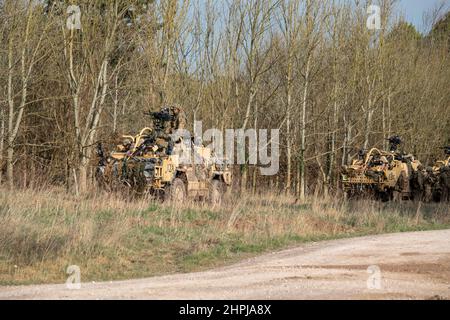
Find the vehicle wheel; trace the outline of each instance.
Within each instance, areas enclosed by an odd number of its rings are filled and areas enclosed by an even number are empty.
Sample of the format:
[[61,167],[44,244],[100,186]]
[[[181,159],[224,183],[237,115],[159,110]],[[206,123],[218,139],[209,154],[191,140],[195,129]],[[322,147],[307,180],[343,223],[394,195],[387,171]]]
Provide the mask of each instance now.
[[224,183],[218,180],[213,180],[210,185],[209,190],[209,196],[208,200],[211,205],[216,206],[221,205],[222,202],[225,189]]
[[186,198],[186,189],[183,180],[177,178],[173,180],[172,184],[168,187],[167,188],[165,192],[165,199],[166,201],[170,201],[174,203],[182,203]]
[[387,189],[379,193],[379,199],[383,202],[387,202],[391,201],[393,196],[391,190]]

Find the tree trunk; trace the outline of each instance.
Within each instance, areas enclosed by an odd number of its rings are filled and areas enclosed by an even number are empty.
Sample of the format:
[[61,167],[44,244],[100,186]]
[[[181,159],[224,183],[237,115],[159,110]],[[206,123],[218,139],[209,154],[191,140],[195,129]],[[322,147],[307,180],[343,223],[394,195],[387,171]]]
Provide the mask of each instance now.
[[372,120],[374,111],[372,107],[372,101],[370,97],[368,100],[368,107],[366,113],[366,119],[364,135],[364,142],[363,147],[366,151],[368,149],[370,141],[370,137],[372,126]]
[[88,162],[88,158],[84,153],[81,157],[79,166],[78,171],[78,189],[81,195],[87,191],[87,176]]
[[391,107],[391,88],[389,88],[388,93],[388,100],[387,104],[388,109],[387,114],[388,112],[387,118],[388,116],[387,134],[387,138],[389,138],[391,135],[392,130],[391,125],[392,127]]
[[258,169],[255,165],[253,172],[252,191],[253,194],[256,194],[257,186],[257,175]]
[[[252,87],[250,89],[249,101],[248,99],[246,114],[243,125],[242,126],[242,130],[246,130],[247,124],[250,117],[251,108],[253,104],[253,100],[254,100],[256,94],[256,90]],[[244,192],[246,188],[247,184],[248,164],[243,164],[245,165],[241,165],[241,190]]]
[[[258,168],[257,170],[257,165],[254,166],[252,181],[252,193],[255,194],[256,192],[257,176]],[[255,105],[254,128],[256,131],[258,127],[258,114],[259,110],[258,101],[256,101]]]
[[305,81],[303,94],[302,105],[301,131],[301,146],[299,163],[300,177],[300,200],[303,201],[305,200],[305,157],[304,157],[306,149],[306,111],[308,94],[309,84],[310,61],[311,57],[308,57],[307,64],[306,63]]
[[330,137],[329,155],[328,162],[326,182],[326,188],[330,188],[334,181],[333,177],[333,173],[335,164],[336,140],[336,132],[338,124],[338,114],[337,93],[337,87],[336,85],[335,92],[335,98],[333,111],[332,130]]
[[372,121],[374,112],[373,99],[373,93],[375,86],[374,87],[374,82],[373,80],[371,84],[369,77],[367,77],[368,91],[369,93],[367,101],[367,108],[368,109],[364,110],[366,114],[365,124],[364,139],[364,143],[363,147],[366,151],[368,149],[370,141],[370,137],[372,129]]
[[[81,149],[82,147],[79,171],[79,188],[81,195],[87,191],[88,169],[89,160],[94,142],[102,111],[107,92],[108,86],[107,76],[108,72],[108,66],[109,62],[106,58],[102,64],[99,72],[97,88],[92,101],[91,110],[93,110],[92,117],[87,116],[90,125],[86,127],[84,136],[82,140]],[[100,90],[100,99],[97,103],[97,97]]]
[[4,147],[5,129],[5,125],[4,114],[3,110],[0,110],[0,185],[2,184],[3,166],[3,155]]
[[14,149],[12,146],[12,142],[8,141],[7,154],[6,160],[7,164],[7,170],[6,174],[8,186],[8,188],[12,190],[14,186],[14,178],[13,180],[14,172]]
[[287,97],[286,120],[286,144],[287,148],[286,152],[287,162],[287,168],[286,183],[285,190],[289,195],[291,191],[292,177],[292,148],[291,143],[292,139],[291,134],[291,116],[290,118],[291,108],[292,97],[291,86],[291,78],[290,73],[288,70],[287,89]]
[[12,139],[13,131],[14,104],[13,95],[13,60],[12,37],[9,42],[8,51],[8,70],[9,68],[8,77],[8,86],[7,90],[9,111],[8,114],[8,136],[7,153],[6,160],[7,170],[6,175],[9,189],[12,189],[13,185],[13,179],[12,181],[13,173],[13,154],[14,152],[13,147],[14,139]]
[[119,97],[118,78],[118,73],[115,77],[115,81],[114,83],[115,87],[114,87],[113,110],[113,132],[114,134],[117,133],[117,127],[118,111]]
[[248,165],[245,164],[241,165],[241,192],[244,193],[246,192],[247,184],[247,166]]
[[290,141],[291,141],[290,119],[290,117],[288,113],[287,120],[286,137],[287,151],[286,149],[287,165],[286,181],[285,190],[288,195],[289,194],[291,193],[291,187],[292,181],[291,183],[292,177],[292,154]]
[[342,151],[341,166],[343,166],[347,164],[347,158],[348,138],[348,134],[349,128],[348,130],[349,125],[347,122],[346,111],[344,111],[343,116],[343,122],[345,130],[344,133]]
[[383,150],[387,150],[387,142],[386,137],[387,139],[386,130],[386,118],[385,103],[385,99],[383,96],[382,107],[382,127],[383,145]]

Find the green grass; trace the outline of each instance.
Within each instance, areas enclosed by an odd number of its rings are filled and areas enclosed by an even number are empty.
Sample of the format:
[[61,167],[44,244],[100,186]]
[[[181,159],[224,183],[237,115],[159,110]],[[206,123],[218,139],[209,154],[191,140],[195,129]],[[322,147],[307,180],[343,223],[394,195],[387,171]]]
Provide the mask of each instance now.
[[450,228],[450,216],[448,205],[422,205],[419,211],[416,203],[386,204],[371,202],[357,202],[347,203],[334,200],[324,201],[311,200],[298,206],[291,198],[275,196],[253,197],[249,200],[234,202],[215,210],[196,204],[191,204],[181,209],[143,199],[138,201],[124,200],[117,195],[97,195],[79,199],[58,191],[49,193],[32,191],[11,192],[5,191],[0,196],[0,285],[10,285],[44,283],[63,283],[67,277],[65,271],[69,265],[79,265],[82,281],[107,281],[203,270],[232,263],[242,259],[304,243],[375,234]]

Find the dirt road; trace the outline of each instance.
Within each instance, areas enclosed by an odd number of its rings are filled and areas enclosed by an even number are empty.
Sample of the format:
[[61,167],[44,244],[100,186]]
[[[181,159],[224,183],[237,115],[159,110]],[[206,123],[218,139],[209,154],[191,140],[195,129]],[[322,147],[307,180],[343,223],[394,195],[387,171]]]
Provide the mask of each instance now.
[[15,287],[0,287],[0,299],[424,299],[439,298],[450,299],[450,230],[383,235],[308,244],[298,247],[248,260],[235,265],[205,272],[173,275],[146,279],[104,283],[94,283],[82,284],[80,290],[68,290],[66,285],[54,285]]

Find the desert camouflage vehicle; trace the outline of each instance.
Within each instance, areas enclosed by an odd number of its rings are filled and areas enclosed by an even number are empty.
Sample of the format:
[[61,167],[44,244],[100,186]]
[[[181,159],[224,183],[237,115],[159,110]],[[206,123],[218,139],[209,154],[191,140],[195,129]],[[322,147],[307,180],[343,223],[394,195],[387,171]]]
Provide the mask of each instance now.
[[154,128],[143,128],[137,136],[124,136],[125,141],[116,147],[107,157],[99,144],[98,153],[100,159],[97,170],[97,181],[106,189],[111,190],[118,186],[125,186],[135,194],[149,194],[176,202],[182,202],[187,199],[200,200],[206,200],[213,204],[219,204],[228,187],[232,185],[232,173],[226,161],[216,158],[209,149],[202,146],[197,146],[191,141],[186,142],[180,138],[176,141],[168,134],[167,128],[164,124],[169,121],[174,122],[165,111],[153,114]]
[[445,160],[439,161],[437,161],[434,167],[433,168],[434,171],[440,171],[441,169],[445,167],[449,167],[450,165],[450,146],[442,148],[445,152],[445,154],[449,157]]
[[389,152],[374,148],[366,153],[360,152],[357,159],[353,160],[351,165],[342,167],[341,179],[343,190],[347,196],[351,197],[358,196],[371,196],[384,201],[412,199],[414,195],[411,185],[411,180],[413,175],[421,166],[420,162],[411,155],[404,155],[396,151],[401,141],[399,137],[390,138],[391,147]]

